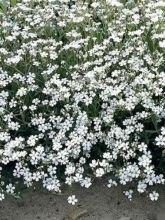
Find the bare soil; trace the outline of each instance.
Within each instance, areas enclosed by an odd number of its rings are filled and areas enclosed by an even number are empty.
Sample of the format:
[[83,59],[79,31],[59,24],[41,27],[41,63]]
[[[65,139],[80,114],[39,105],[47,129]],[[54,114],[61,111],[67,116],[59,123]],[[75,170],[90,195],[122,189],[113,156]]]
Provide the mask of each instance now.
[[[40,189],[36,189],[32,188],[24,191],[22,199],[16,199],[10,196],[7,197],[4,201],[0,203],[0,220],[69,220],[67,219],[74,220],[143,220],[165,220],[165,187],[163,186],[156,188],[160,195],[160,199],[156,202],[152,202],[144,195],[135,194],[135,195],[132,201],[130,201],[124,196],[122,192],[125,188],[119,186],[115,188],[107,189],[105,180],[101,180],[95,182],[93,186],[89,189],[83,189],[78,186],[74,186],[71,190],[70,188],[64,189],[62,195],[56,195]],[[79,200],[79,203],[73,207],[67,203],[67,196],[75,194]]]

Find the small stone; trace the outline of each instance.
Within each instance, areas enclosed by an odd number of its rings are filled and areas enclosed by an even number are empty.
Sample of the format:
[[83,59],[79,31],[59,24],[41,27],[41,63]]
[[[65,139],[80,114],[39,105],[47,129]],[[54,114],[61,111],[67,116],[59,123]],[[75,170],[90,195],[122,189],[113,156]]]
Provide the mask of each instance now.
[[74,208],[76,209],[72,209],[68,210],[67,215],[68,216],[70,220],[76,220],[85,215],[89,212],[88,211],[87,209],[78,208]]

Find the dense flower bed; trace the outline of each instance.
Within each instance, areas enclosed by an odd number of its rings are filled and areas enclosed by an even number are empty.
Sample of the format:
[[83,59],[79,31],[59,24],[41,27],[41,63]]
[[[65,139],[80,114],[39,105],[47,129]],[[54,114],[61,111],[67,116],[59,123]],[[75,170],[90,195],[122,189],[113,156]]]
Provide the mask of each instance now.
[[[129,189],[131,182],[139,193],[146,193],[153,200],[157,200],[159,194],[151,186],[164,183],[165,165],[164,149],[165,145],[165,70],[164,66],[165,50],[165,2],[161,0],[61,0],[14,0],[10,1],[2,1],[0,7],[0,145],[0,201],[8,193],[16,195],[21,181],[28,187],[39,180],[47,190],[59,192],[62,184],[71,185],[78,182],[82,187],[90,187],[94,178],[99,178],[105,175],[109,176],[108,188],[120,184],[128,186],[128,190],[123,191],[130,200],[135,189]],[[75,195],[68,197],[68,202],[74,205],[77,201]]]

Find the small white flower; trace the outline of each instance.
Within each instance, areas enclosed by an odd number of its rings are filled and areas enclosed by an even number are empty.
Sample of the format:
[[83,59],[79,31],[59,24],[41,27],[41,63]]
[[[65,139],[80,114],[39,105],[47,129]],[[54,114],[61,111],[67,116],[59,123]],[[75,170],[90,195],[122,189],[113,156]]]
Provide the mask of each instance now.
[[151,201],[155,201],[158,200],[159,196],[159,195],[160,194],[155,191],[151,192],[153,193],[149,193],[149,199],[150,197]]
[[122,6],[122,3],[117,0],[106,0],[107,3],[113,6],[120,7]]
[[93,2],[91,5],[91,7],[96,8],[100,5],[98,2]]
[[160,42],[159,41],[159,45],[161,48],[165,48],[165,40]]
[[124,196],[128,196],[126,197],[130,200],[132,200],[133,189],[132,191],[131,189],[127,191],[122,192],[126,195]]
[[15,185],[14,187],[11,183],[7,185],[6,186],[6,192],[12,194],[14,193],[15,187]]
[[113,186],[117,186],[117,182],[111,179],[109,179],[108,183],[107,187],[108,185],[108,188],[111,188]]
[[102,177],[105,173],[104,169],[103,168],[99,168],[97,169],[96,170],[96,177]]
[[78,200],[75,195],[71,195],[73,196],[69,196],[68,199],[68,203],[72,205],[75,205],[78,201]]
[[0,200],[1,202],[4,198],[5,200],[5,196],[4,193],[0,192]]

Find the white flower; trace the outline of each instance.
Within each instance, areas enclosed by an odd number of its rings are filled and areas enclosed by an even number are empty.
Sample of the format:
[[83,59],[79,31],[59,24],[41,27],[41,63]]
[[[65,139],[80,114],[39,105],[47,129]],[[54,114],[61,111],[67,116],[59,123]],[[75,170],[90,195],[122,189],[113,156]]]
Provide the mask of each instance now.
[[151,163],[151,159],[146,155],[142,155],[138,160],[139,160],[139,165],[145,167],[146,167]]
[[132,191],[131,189],[127,191],[122,192],[126,195],[124,196],[128,196],[126,197],[130,200],[132,200],[133,189]]
[[91,186],[92,182],[91,183],[91,178],[86,177],[85,179],[81,180],[81,185],[82,187],[89,188]]
[[6,192],[12,194],[14,193],[15,187],[15,185],[14,187],[11,183],[7,185],[6,186]]
[[17,91],[16,95],[21,97],[25,95],[26,95],[27,91],[27,89],[22,87],[23,88],[21,88]]
[[151,201],[155,201],[158,200],[159,195],[160,194],[155,191],[154,191],[150,193],[149,194],[149,199],[150,197]]
[[29,136],[29,137],[27,141],[27,144],[30,146],[35,146],[37,140],[37,136],[36,135],[33,135]]
[[141,181],[139,181],[137,189],[139,193],[144,193],[147,187],[147,184]]
[[160,40],[159,45],[161,48],[165,48],[165,39],[164,41],[161,41]]
[[122,6],[122,3],[120,1],[116,0],[106,0],[107,3],[113,6],[120,7]]
[[98,2],[93,2],[91,5],[91,7],[96,8],[100,5]]
[[17,130],[21,127],[20,126],[18,122],[12,122],[14,121],[8,123],[8,127],[12,130]]
[[96,171],[96,177],[102,177],[105,173],[104,169],[102,168],[97,168]]
[[75,205],[78,201],[78,200],[75,195],[71,195],[73,196],[69,196],[68,199],[68,203],[72,205]]
[[0,192],[0,200],[1,202],[4,198],[5,200],[5,196],[3,192]]
[[109,189],[110,188],[113,186],[117,186],[117,182],[111,179],[110,178],[107,185]]

